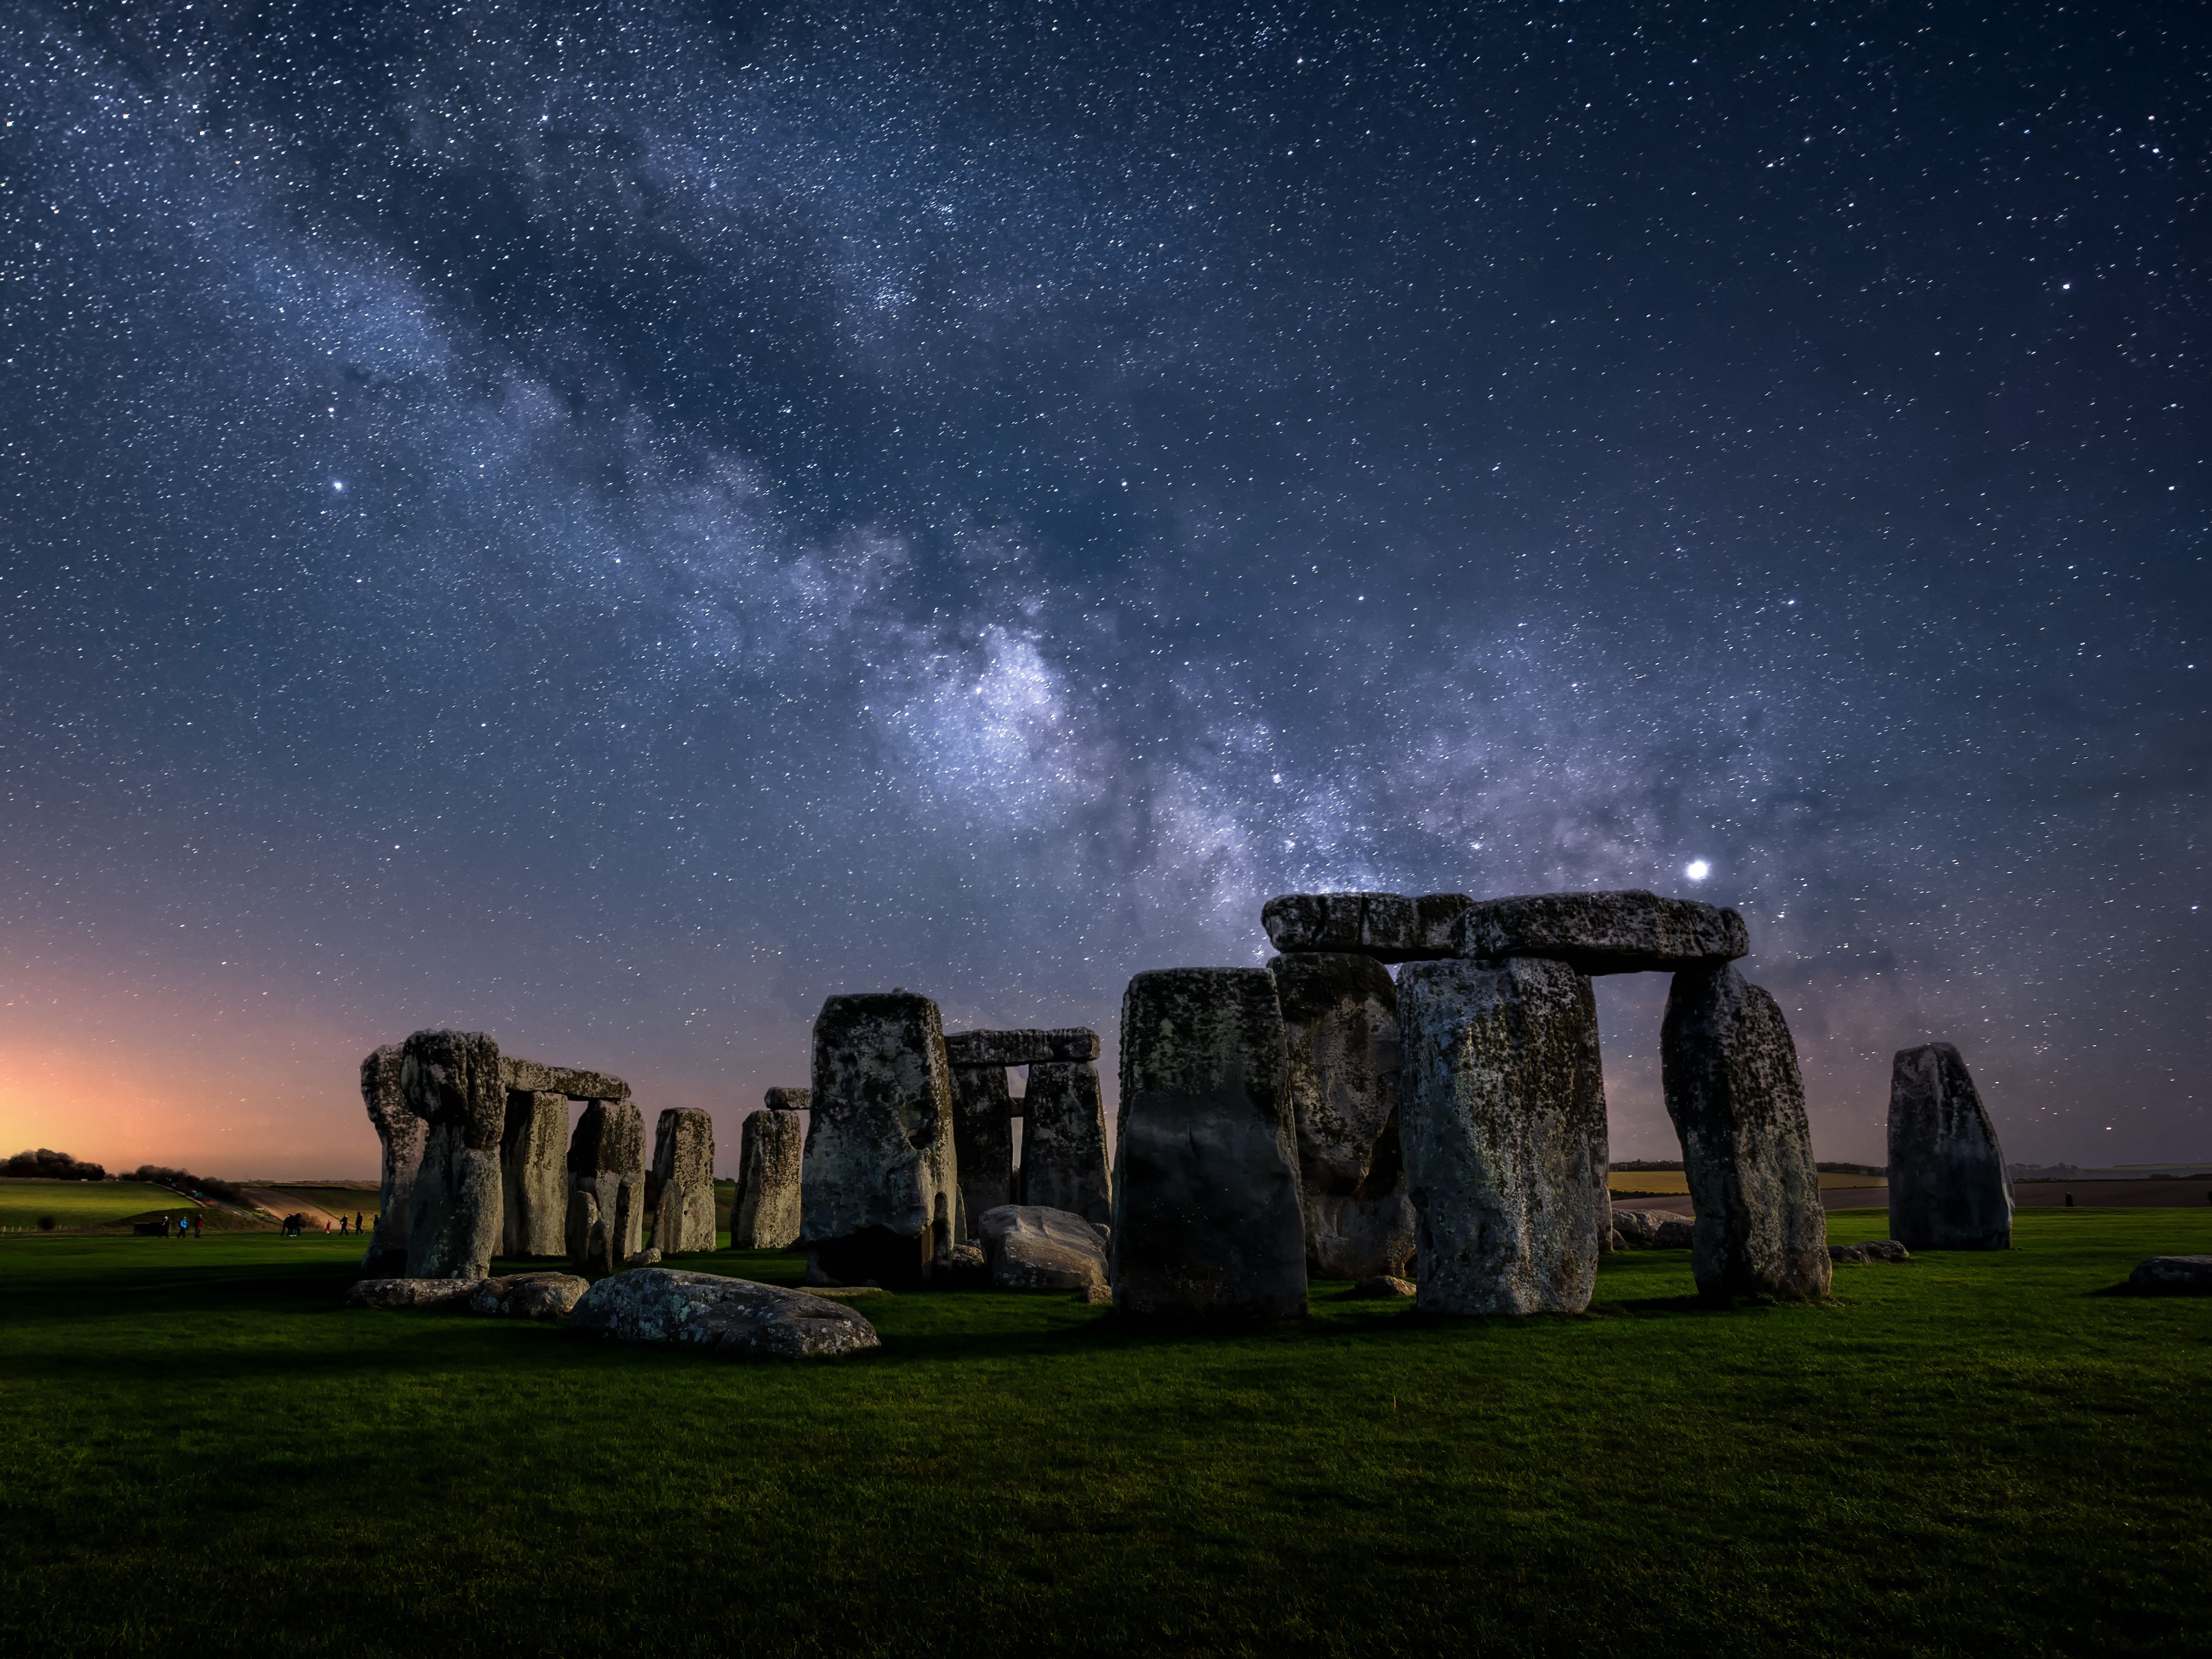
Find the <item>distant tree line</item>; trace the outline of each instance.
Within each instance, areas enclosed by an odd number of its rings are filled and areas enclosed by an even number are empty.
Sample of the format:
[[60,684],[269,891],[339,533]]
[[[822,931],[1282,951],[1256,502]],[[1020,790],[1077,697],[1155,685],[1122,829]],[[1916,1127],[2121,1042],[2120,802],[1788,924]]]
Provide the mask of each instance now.
[[238,1187],[221,1179],[198,1176],[183,1170],[145,1164],[131,1172],[131,1178],[147,1183],[164,1186],[186,1192],[206,1194],[235,1205],[251,1207],[251,1202]]
[[19,1152],[0,1167],[0,1174],[13,1176],[94,1182],[105,1180],[106,1172],[100,1164],[81,1161],[64,1152],[43,1148]]

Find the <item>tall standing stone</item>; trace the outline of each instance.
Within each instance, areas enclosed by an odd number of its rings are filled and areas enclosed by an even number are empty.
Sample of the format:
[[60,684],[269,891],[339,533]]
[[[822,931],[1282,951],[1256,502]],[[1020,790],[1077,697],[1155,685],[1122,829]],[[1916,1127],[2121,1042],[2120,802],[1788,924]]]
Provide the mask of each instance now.
[[1404,1178],[1399,1117],[1400,1037],[1395,984],[1380,962],[1367,954],[1303,952],[1276,957],[1271,963],[1286,1035],[1288,1091],[1296,1124],[1303,1194],[1307,1272],[1313,1278],[1349,1280],[1401,1273],[1415,1249],[1415,1216]]
[[1586,1310],[1594,1291],[1601,1238],[1612,1224],[1601,1164],[1593,1169],[1594,1149],[1602,1144],[1605,1109],[1595,1038],[1595,1003],[1589,977],[1559,961],[1515,958],[1409,964],[1397,981],[1397,1012],[1403,1049],[1398,1105],[1408,1188],[1419,1216],[1418,1304],[1423,1310],[1458,1315],[1574,1313]]
[[1749,1294],[1807,1299],[1826,1297],[1831,1285],[1832,1266],[1797,1056],[1785,1019],[1773,998],[1725,963],[1676,972],[1662,1024],[1662,1070],[1666,1104],[1682,1145],[1686,1182],[1695,1212],[1692,1265],[1700,1293],[1715,1299]]
[[411,1035],[402,1048],[401,1086],[410,1108],[428,1125],[422,1158],[413,1188],[410,1208],[407,1277],[419,1279],[482,1279],[501,1241],[503,1204],[501,1146],[506,1126],[507,1091],[496,1042],[483,1034],[426,1030]]
[[1248,1324],[1302,1317],[1307,1306],[1296,1141],[1285,1085],[1285,1030],[1272,976],[1262,969],[1202,968],[1141,972],[1129,982],[1122,1006],[1120,1110],[1113,1188],[1111,1278],[1116,1314],[1133,1320],[1206,1325]]
[[401,1082],[404,1044],[391,1044],[379,1048],[363,1059],[359,1073],[366,1110],[379,1136],[381,1148],[381,1175],[379,1212],[362,1264],[371,1275],[396,1276],[405,1271],[412,1190],[420,1167],[428,1127],[408,1103]]
[[1097,1225],[1112,1221],[1112,1187],[1107,1154],[1100,1079],[1094,1061],[1064,1060],[1035,1062],[1029,1067],[1024,1105],[1020,1204],[1070,1212]]
[[558,1257],[565,1254],[566,1213],[568,1192],[565,1156],[569,1130],[568,1097],[555,1091],[511,1090],[507,1095],[507,1115],[501,1146],[503,1195],[501,1255],[512,1258]]
[[658,1195],[653,1245],[664,1256],[714,1250],[716,1240],[713,1121],[707,1111],[695,1109],[670,1109],[661,1111],[656,1127],[653,1175]]
[[950,1070],[938,1005],[925,996],[894,989],[889,993],[830,997],[814,1024],[811,1103],[802,1164],[801,1243],[808,1249],[810,1279],[848,1283],[873,1281],[892,1289],[920,1284],[951,1255],[957,1216],[957,1170]]
[[961,1234],[972,1237],[981,1213],[1016,1201],[1012,1126],[1012,1105],[1005,1065],[954,1066],[951,1071],[957,1158],[959,1179]]
[[738,1189],[732,1212],[731,1248],[734,1249],[783,1249],[799,1238],[801,1219],[801,1176],[805,1126],[798,1114],[806,1109],[811,1095],[807,1089],[768,1089],[766,1109],[749,1115],[742,1122]]
[[[568,1148],[568,1166],[570,1189],[588,1191],[594,1199],[598,1224],[608,1229],[608,1251],[617,1265],[642,1248],[646,1179],[645,1137],[641,1115],[632,1100],[593,1099],[588,1102],[575,1127]],[[573,1261],[585,1261],[590,1243],[588,1227],[580,1236],[576,1229],[577,1212],[572,1203],[567,1247]]]
[[1895,1054],[1888,1123],[1888,1191],[1891,1237],[1910,1249],[2009,1249],[2014,1205],[1996,1130],[1958,1048],[1948,1043],[1930,1043]]

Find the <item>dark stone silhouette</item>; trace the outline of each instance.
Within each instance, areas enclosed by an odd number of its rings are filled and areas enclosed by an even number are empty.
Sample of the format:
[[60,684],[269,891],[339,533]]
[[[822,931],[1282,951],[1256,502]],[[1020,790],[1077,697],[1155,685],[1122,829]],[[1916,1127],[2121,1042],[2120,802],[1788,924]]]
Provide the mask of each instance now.
[[2014,1205],[1997,1136],[1959,1050],[1948,1043],[1931,1043],[1899,1051],[1894,1057],[1888,1123],[1887,1188],[1892,1234],[1910,1249],[2005,1249],[2010,1247]]

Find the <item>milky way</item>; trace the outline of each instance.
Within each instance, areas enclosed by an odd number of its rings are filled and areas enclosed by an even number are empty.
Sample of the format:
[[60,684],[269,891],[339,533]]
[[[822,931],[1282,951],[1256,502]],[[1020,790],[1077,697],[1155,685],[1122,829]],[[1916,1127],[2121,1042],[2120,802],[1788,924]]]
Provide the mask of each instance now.
[[[1144,967],[1262,959],[1261,901],[1316,886],[1475,892],[1638,885],[1736,903],[1799,1037],[1823,1157],[1879,1158],[1890,1051],[1934,1036],[1966,1049],[2015,1158],[2186,1158],[2212,1146],[2204,828],[2207,744],[2204,40],[2158,8],[1978,21],[1916,9],[1668,8],[787,9],[732,21],[708,6],[26,6],[0,21],[0,520],[5,526],[6,1136],[120,1159],[196,1155],[240,1174],[374,1165],[350,1069],[367,1047],[439,1023],[630,1077],[644,1104],[714,1106],[726,1144],[763,1085],[805,1080],[807,1024],[825,994],[902,985],[936,994],[949,1020],[1115,1025],[1121,985]],[[1604,986],[1617,1156],[1669,1151],[1656,1081],[1658,981]]]

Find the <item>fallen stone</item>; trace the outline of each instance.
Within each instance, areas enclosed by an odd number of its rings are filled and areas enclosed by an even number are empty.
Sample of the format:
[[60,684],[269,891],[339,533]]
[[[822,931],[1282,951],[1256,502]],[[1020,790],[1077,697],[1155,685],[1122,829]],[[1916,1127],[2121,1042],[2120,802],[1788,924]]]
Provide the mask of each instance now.
[[1605,1115],[1601,1071],[1596,1062],[1595,996],[1588,976],[1561,962],[1521,957],[1499,962],[1440,962],[1410,964],[1398,978],[1398,1011],[1404,1051],[1399,1109],[1408,1186],[1419,1217],[1418,1298],[1423,1310],[1455,1315],[1581,1313],[1594,1294],[1601,1235],[1611,1221],[1602,1165],[1592,1166]]
[[1659,1221],[1650,1241],[1654,1247],[1667,1249],[1692,1249],[1695,1242],[1695,1224],[1692,1218],[1668,1215]]
[[1027,1030],[988,1030],[948,1034],[945,1038],[949,1063],[957,1067],[1006,1066],[1096,1061],[1101,1051],[1099,1034],[1085,1027]]
[[1297,1134],[1307,1272],[1310,1278],[1357,1280],[1400,1273],[1414,1253],[1416,1216],[1405,1184],[1399,1127],[1400,1037],[1395,985],[1384,967],[1371,957],[1339,952],[1284,954],[1270,961],[1285,1030],[1288,1091]]
[[503,1202],[500,1255],[509,1259],[559,1257],[567,1255],[565,1241],[568,1187],[565,1158],[569,1128],[568,1097],[557,1092],[509,1091],[501,1150]]
[[501,1243],[504,1206],[501,1145],[506,1128],[507,1093],[497,1044],[483,1034],[434,1030],[415,1032],[403,1044],[400,1083],[409,1107],[428,1125],[423,1152],[409,1202],[407,1277],[420,1279],[483,1279]]
[[951,1080],[938,1006],[927,996],[896,990],[888,994],[833,996],[826,1000],[814,1026],[811,1117],[802,1163],[801,1243],[825,1278],[847,1283],[873,1280],[897,1289],[919,1285],[947,1258],[957,1239],[957,1170]]
[[1016,1187],[1012,1123],[1013,1109],[1005,1065],[969,1066],[955,1064],[951,1073],[960,1201],[956,1231],[963,1239],[973,1237],[978,1218],[987,1211],[1015,1200]]
[[1455,953],[1475,959],[1534,956],[1564,960],[1588,975],[1669,970],[1723,963],[1748,953],[1747,931],[1739,913],[1702,902],[1662,897],[1644,890],[1625,890],[1509,897],[1473,902],[1456,921]]
[[2142,1262],[2132,1272],[2128,1281],[2129,1288],[2142,1294],[2212,1295],[2212,1255],[2155,1256]]
[[1109,1283],[1106,1243],[1099,1231],[1080,1215],[1052,1207],[1009,1205],[995,1208],[981,1217],[981,1232],[993,1287],[1002,1290],[1074,1290]]
[[1413,897],[1385,893],[1353,892],[1282,896],[1269,900],[1262,908],[1262,925],[1276,950],[1285,954],[1311,952],[1362,954],[1384,963],[1441,959],[1455,955],[1454,923],[1472,901],[1462,894],[1435,894]]
[[663,1255],[713,1251],[716,1245],[714,1127],[710,1115],[698,1109],[665,1109],[658,1115],[652,1176],[659,1194],[653,1244]]
[[379,1211],[362,1265],[371,1273],[387,1274],[404,1273],[412,1189],[418,1173],[428,1127],[408,1103],[401,1082],[404,1045],[388,1044],[376,1049],[362,1060],[359,1074],[364,1104],[381,1145],[381,1174]]
[[588,1280],[576,1275],[544,1272],[507,1275],[479,1280],[468,1295],[467,1308],[471,1314],[485,1316],[556,1318],[567,1315],[588,1287]]
[[1095,1065],[1086,1060],[1036,1062],[1030,1066],[1024,1102],[1020,1183],[1022,1205],[1072,1212],[1093,1224],[1107,1224],[1112,1216],[1111,1182],[1107,1155],[1100,1080]]
[[880,1346],[875,1329],[864,1317],[833,1300],[805,1292],[720,1275],[648,1267],[618,1273],[592,1286],[575,1304],[569,1328],[617,1341],[691,1346],[731,1358],[806,1358],[846,1354]]
[[647,1247],[636,1252],[623,1261],[622,1267],[624,1271],[642,1267],[655,1266],[661,1261],[663,1253],[656,1247]]
[[777,1107],[776,1098],[807,1097],[808,1090],[768,1089],[769,1108],[749,1115],[742,1122],[738,1183],[732,1214],[731,1248],[734,1249],[782,1249],[799,1238],[801,1216],[801,1166],[805,1127],[796,1109]]
[[1617,1210],[1613,1212],[1613,1226],[1625,1245],[1632,1246],[1650,1246],[1656,1243],[1657,1229],[1666,1221],[1681,1219],[1672,1212]]
[[1892,1231],[1901,1243],[1914,1249],[2009,1249],[2014,1205],[1997,1136],[1962,1057],[1953,1044],[1931,1043],[1896,1052],[1888,1120],[1887,1194]]
[[557,1093],[568,1100],[626,1099],[632,1093],[629,1085],[619,1078],[592,1071],[550,1065],[514,1056],[505,1056],[502,1061],[502,1075],[507,1087],[512,1091]]
[[1664,1099],[1683,1147],[1686,1182],[1695,1212],[1692,1267],[1700,1293],[1714,1299],[1754,1294],[1796,1300],[1824,1297],[1831,1286],[1832,1266],[1796,1053],[1784,1018],[1771,996],[1725,963],[1675,974],[1662,1024],[1662,1069]]
[[1129,982],[1122,1006],[1120,1104],[1109,1272],[1117,1315],[1133,1321],[1218,1326],[1249,1325],[1301,1317],[1307,1310],[1295,1134],[1285,1084],[1285,1042],[1273,978],[1263,969],[1201,968],[1140,972]]
[[1360,1279],[1346,1295],[1346,1299],[1376,1299],[1414,1297],[1417,1294],[1417,1285],[1401,1277],[1391,1275],[1375,1275]]
[[1881,1240],[1848,1245],[1830,1245],[1827,1249],[1832,1263],[1862,1265],[1876,1262],[1896,1263],[1910,1261],[1910,1254],[1903,1244],[1894,1240]]
[[343,1305],[355,1308],[397,1309],[434,1308],[460,1305],[470,1297],[477,1281],[447,1279],[398,1278],[368,1278],[356,1281],[345,1292]]
[[[610,1250],[616,1263],[642,1248],[646,1197],[645,1132],[641,1114],[630,1100],[592,1099],[580,1116],[568,1149],[569,1188],[588,1190],[595,1199],[597,1219],[611,1230]],[[572,1230],[566,1240],[572,1261],[580,1260],[588,1243]]]
[[1109,1285],[1090,1285],[1078,1291],[1075,1298],[1079,1303],[1089,1305],[1111,1305],[1115,1298]]

